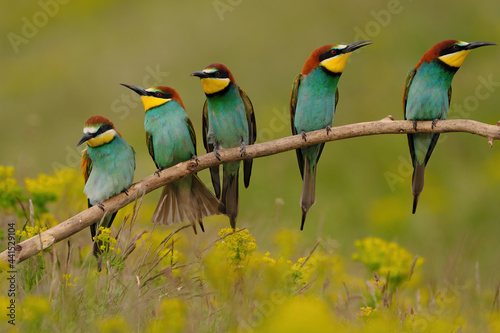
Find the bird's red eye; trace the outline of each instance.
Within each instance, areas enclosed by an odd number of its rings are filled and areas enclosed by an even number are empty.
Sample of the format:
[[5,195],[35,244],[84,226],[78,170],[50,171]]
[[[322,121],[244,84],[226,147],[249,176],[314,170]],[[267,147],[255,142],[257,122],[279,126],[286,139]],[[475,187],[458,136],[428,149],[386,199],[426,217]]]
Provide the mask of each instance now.
[[218,77],[220,77],[221,73],[220,75],[220,72],[216,72],[215,75]]
[[459,46],[457,45],[453,45],[452,49],[453,47],[453,50],[458,50],[459,48]]
[[333,49],[329,52],[333,55],[337,54],[336,53],[336,50],[334,49]]
[[162,97],[162,94],[160,92],[156,92],[155,95],[157,97]]

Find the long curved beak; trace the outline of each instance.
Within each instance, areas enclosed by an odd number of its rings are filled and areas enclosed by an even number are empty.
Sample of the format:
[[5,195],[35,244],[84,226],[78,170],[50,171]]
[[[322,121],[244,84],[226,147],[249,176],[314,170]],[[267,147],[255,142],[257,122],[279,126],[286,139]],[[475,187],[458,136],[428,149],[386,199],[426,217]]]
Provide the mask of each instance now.
[[94,137],[94,135],[90,133],[85,133],[78,143],[77,144],[76,146],[78,147],[79,146],[83,143]]
[[466,47],[467,51],[468,50],[484,46],[492,45],[496,45],[496,43],[490,42],[470,42]]
[[195,76],[201,78],[208,78],[209,76],[208,74],[202,71],[197,71],[192,73],[191,72],[190,76]]
[[124,86],[132,90],[141,96],[145,96],[148,95],[146,91],[143,89],[133,85],[130,85],[121,83],[120,85]]
[[364,40],[366,41],[361,41],[352,43],[346,46],[342,51],[342,53],[349,53],[354,51],[362,47],[372,44],[372,41],[370,40]]

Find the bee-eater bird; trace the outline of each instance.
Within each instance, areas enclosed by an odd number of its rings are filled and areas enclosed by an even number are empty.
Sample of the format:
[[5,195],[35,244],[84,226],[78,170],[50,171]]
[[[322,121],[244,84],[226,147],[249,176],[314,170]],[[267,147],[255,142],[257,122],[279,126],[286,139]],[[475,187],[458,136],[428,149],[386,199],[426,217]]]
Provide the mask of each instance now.
[[[453,77],[464,61],[471,49],[489,45],[497,45],[490,42],[475,42],[469,43],[456,40],[446,40],[436,44],[427,51],[415,67],[409,71],[405,84],[403,100],[405,120],[413,120],[415,130],[417,122],[421,120],[432,120],[432,127],[436,125],[437,121],[447,119],[452,90],[451,85]],[[424,133],[422,134],[408,134],[408,143],[414,169],[412,179],[413,206],[412,213],[415,213],[419,197],[424,187],[424,170],[438,140],[440,133]]]
[[[241,153],[245,155],[245,147],[254,143],[256,139],[256,123],[252,103],[244,91],[237,85],[233,76],[228,67],[220,63],[214,63],[201,70],[190,75],[200,77],[203,90],[206,96],[206,101],[203,108],[203,140],[207,153],[213,151],[216,157],[219,158],[218,149],[241,147]],[[223,175],[222,194],[220,187],[219,166],[210,168],[212,182],[216,196],[222,200],[218,210],[229,217],[231,226],[235,228],[239,205],[238,194],[238,179],[240,162],[223,163]],[[249,186],[252,164],[252,159],[243,160],[244,183],[245,187]]]
[[[340,77],[345,67],[347,59],[352,52],[364,46],[371,44],[370,41],[361,41],[346,45],[326,45],[314,50],[306,61],[301,72],[296,78],[293,84],[290,102],[291,126],[293,135],[300,133],[305,141],[307,132],[326,128],[327,134],[331,130],[339,94],[337,86]],[[296,149],[297,158],[303,182],[302,192],[300,200],[302,210],[301,231],[303,228],[307,213],[316,200],[315,195],[315,182],[317,165],[325,143]]]
[[[83,131],[84,135],[78,143],[77,147],[86,142],[87,146],[82,152],[81,168],[85,182],[84,192],[87,196],[88,200],[88,207],[97,205],[104,210],[102,202],[122,192],[126,193],[126,189],[129,188],[133,181],[135,168],[135,154],[133,149],[122,137],[116,130],[112,122],[108,119],[102,116],[94,115],[87,120]],[[94,238],[99,234],[97,222],[90,226],[91,235],[94,242],[93,253],[97,258],[102,253],[101,248],[102,242]],[[111,215],[104,218],[100,225],[106,228],[110,227],[117,213],[116,212]]]
[[[192,124],[185,111],[184,105],[177,91],[169,87],[160,86],[147,89],[143,89],[132,85],[121,84],[140,95],[145,111],[145,118],[144,125],[146,133],[146,141],[149,152],[157,168],[157,175],[163,169],[191,159],[197,160],[196,153],[196,135]],[[158,205],[152,217],[152,222],[162,225],[170,225],[174,223],[190,222],[196,235],[196,222],[198,222],[202,231],[205,231],[201,219],[213,215],[220,214],[218,209],[219,203],[218,199],[211,193],[197,176],[194,174],[187,177],[168,184],[164,186]]]

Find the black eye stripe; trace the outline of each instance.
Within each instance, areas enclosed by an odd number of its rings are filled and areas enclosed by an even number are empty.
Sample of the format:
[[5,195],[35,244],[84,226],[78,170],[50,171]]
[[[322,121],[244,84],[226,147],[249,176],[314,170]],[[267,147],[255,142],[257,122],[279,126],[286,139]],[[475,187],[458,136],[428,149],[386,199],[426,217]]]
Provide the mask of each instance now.
[[326,59],[334,57],[340,54],[341,53],[340,50],[335,49],[331,49],[324,53],[319,56],[319,60],[320,62]]
[[222,71],[216,71],[212,73],[207,74],[211,77],[219,79],[224,78],[229,78],[229,76],[228,72]]
[[171,99],[173,97],[172,94],[160,92],[158,91],[150,91],[152,92],[148,92],[148,95],[153,97],[167,99]]
[[453,44],[455,45],[451,45],[451,46],[440,51],[439,56],[441,56],[457,52],[465,49],[466,46],[465,45],[461,45]]
[[94,133],[94,137],[99,135],[111,129],[113,129],[113,126],[109,124],[104,124],[100,126],[98,130]]

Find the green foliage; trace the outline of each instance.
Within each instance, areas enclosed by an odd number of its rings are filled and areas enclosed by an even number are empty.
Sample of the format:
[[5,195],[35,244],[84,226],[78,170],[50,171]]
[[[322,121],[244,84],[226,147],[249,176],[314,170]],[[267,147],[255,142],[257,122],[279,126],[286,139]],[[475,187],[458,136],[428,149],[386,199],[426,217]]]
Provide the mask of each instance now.
[[22,188],[18,186],[15,178],[13,178],[14,171],[14,167],[6,167],[0,165],[0,209],[8,213],[13,212],[19,213],[20,211],[18,206],[18,202],[26,200],[26,197],[24,193]]
[[409,279],[414,270],[418,270],[425,260],[421,257],[415,258],[404,248],[394,242],[388,242],[382,239],[373,237],[369,237],[362,240],[357,240],[354,244],[358,251],[351,256],[353,260],[364,264],[371,273],[376,273],[378,277],[384,278],[389,277],[389,287],[396,288]]

